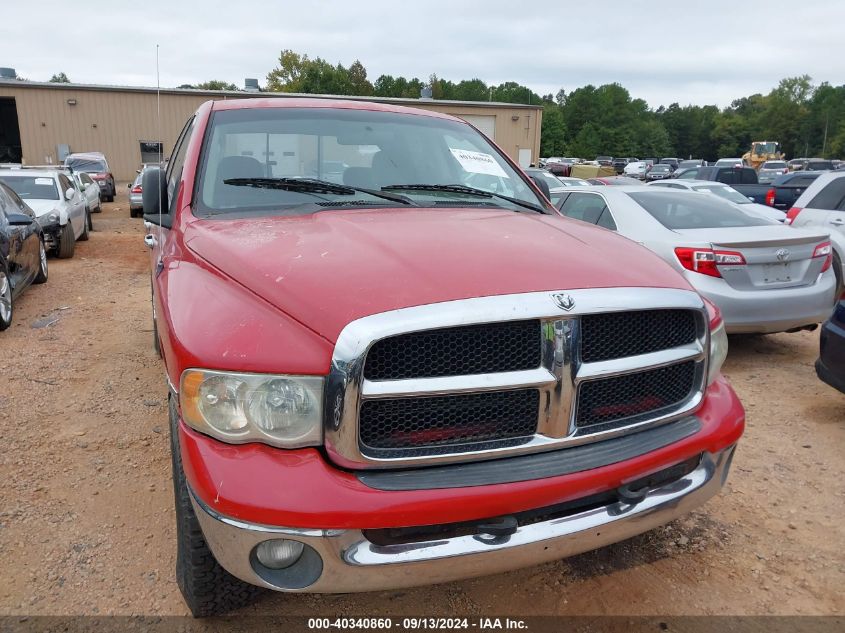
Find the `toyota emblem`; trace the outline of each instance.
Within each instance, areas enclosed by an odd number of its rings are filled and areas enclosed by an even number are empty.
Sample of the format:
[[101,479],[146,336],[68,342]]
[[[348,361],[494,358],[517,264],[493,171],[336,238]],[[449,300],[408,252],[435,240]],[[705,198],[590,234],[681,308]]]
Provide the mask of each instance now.
[[778,261],[785,262],[789,259],[790,255],[790,251],[786,248],[782,248],[777,250],[775,254]]

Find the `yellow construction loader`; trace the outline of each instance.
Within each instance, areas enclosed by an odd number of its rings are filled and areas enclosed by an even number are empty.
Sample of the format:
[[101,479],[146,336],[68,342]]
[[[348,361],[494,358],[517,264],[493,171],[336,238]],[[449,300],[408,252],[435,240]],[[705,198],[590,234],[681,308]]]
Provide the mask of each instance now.
[[750,151],[745,153],[742,158],[746,165],[758,170],[763,163],[770,160],[783,160],[784,156],[780,149],[779,142],[761,141],[752,142]]

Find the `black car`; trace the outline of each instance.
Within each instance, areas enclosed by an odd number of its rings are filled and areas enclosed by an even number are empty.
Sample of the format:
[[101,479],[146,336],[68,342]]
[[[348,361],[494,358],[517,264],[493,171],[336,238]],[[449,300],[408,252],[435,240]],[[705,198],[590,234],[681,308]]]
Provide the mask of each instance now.
[[32,283],[43,283],[47,281],[47,258],[41,226],[36,221],[34,213],[18,195],[5,184],[0,183],[0,331],[7,329],[12,321],[14,300]]
[[845,299],[840,299],[834,310],[833,314],[822,326],[820,338],[820,356],[815,365],[817,374],[822,381],[844,393],[845,393]]
[[628,158],[613,158],[611,165],[618,176],[623,173],[625,166],[630,162]]
[[806,188],[823,172],[819,171],[798,171],[785,174],[778,177],[771,183],[771,188],[766,197],[766,204],[781,210],[787,210],[794,206],[795,201],[799,198]]

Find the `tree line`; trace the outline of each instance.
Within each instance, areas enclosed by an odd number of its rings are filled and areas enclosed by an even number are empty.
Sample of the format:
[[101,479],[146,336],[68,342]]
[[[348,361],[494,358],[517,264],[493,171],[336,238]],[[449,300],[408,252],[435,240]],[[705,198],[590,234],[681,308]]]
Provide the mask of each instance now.
[[[423,89],[430,89],[432,99],[497,102],[541,105],[543,109],[540,152],[542,156],[573,156],[591,159],[598,155],[649,157],[675,156],[715,160],[721,157],[738,157],[748,151],[753,140],[778,141],[787,157],[805,157],[845,158],[845,85],[814,84],[808,75],[785,78],[766,95],[756,94],[734,100],[728,107],[671,104],[653,109],[618,83],[582,86],[568,94],[562,89],[555,94],[540,95],[513,80],[497,85],[476,78],[454,82],[433,74],[424,79],[383,74],[371,81],[363,64],[357,59],[348,67],[287,49],[281,52],[277,64],[267,76],[264,90],[294,93],[403,98],[419,98]],[[185,84],[179,87],[213,90],[238,90],[234,84],[218,80],[210,80],[196,85]],[[65,73],[58,73],[50,81],[68,82]]]
[[619,156],[676,156],[715,160],[720,157],[737,157],[749,150],[752,140],[778,141],[788,157],[804,156],[845,157],[845,86],[814,85],[808,75],[786,78],[766,95],[755,94],[737,99],[727,107],[671,104],[653,109],[642,99],[634,98],[621,84],[587,85],[566,94],[562,89],[555,94],[539,95],[517,82],[489,84],[477,78],[455,82],[432,75],[425,79],[382,75],[371,82],[363,64],[357,59],[349,67],[283,49],[276,66],[267,76],[266,91],[402,98],[419,98],[424,88],[430,88],[432,99],[499,102],[542,105],[544,112],[541,136],[541,155],[573,156],[592,158],[600,154]]

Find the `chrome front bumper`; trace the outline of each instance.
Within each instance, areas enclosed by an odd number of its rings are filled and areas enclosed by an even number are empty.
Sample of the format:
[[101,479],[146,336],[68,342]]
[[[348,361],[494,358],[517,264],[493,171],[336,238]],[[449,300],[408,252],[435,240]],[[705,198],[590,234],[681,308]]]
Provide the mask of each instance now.
[[[634,505],[618,502],[561,518],[521,526],[510,536],[471,535],[383,546],[370,542],[360,530],[327,530],[277,527],[249,524],[217,514],[192,494],[192,502],[204,535],[216,559],[229,572],[248,583],[280,591],[298,591],[330,593],[362,592],[432,584],[498,573],[565,558],[629,538],[664,524],[691,511],[719,492],[727,477],[735,446],[716,454],[705,453],[696,469],[677,480],[651,489],[642,501]],[[272,574],[259,574],[253,550],[260,542],[273,538],[286,538],[300,541],[311,547],[318,557],[312,555],[303,572],[308,578],[304,583],[292,566],[283,580],[268,581]]]

